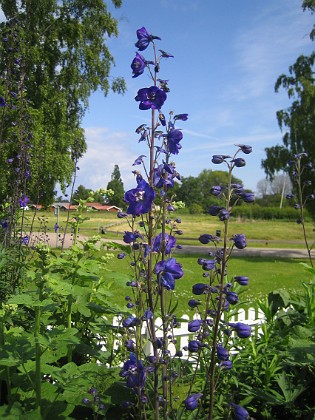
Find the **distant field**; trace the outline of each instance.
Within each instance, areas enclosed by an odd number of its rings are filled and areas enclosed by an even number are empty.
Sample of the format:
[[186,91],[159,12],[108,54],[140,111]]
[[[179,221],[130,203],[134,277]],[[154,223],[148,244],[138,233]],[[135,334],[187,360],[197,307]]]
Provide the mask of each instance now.
[[[235,233],[245,233],[248,240],[249,246],[294,248],[303,247],[302,229],[300,225],[292,221],[268,220],[250,220],[242,221],[230,219],[229,231],[231,235]],[[126,219],[118,219],[116,213],[87,212],[86,216],[90,218],[83,224],[80,230],[80,234],[84,236],[90,236],[101,232],[101,228],[106,233],[102,236],[112,239],[120,239],[124,231],[129,229]],[[183,230],[183,234],[179,239],[181,244],[188,244],[195,245],[199,244],[198,238],[201,234],[206,233],[215,234],[217,230],[222,229],[222,223],[215,217],[208,215],[198,215],[178,214],[182,221],[179,227]],[[46,225],[48,229],[52,231],[57,219],[53,212],[38,212],[34,219],[34,230],[41,230]],[[315,226],[311,223],[307,223],[307,232],[310,243],[315,240],[315,236],[313,230]],[[65,226],[67,218],[67,213],[60,212],[59,221],[61,228]],[[26,213],[29,225],[31,224],[33,213],[30,211]],[[70,212],[70,222],[75,215],[75,212]]]

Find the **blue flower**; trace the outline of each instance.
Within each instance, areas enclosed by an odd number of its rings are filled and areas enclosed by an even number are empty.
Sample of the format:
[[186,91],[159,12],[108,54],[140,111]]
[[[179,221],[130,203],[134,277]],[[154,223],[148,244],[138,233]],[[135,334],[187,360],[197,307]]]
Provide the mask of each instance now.
[[129,318],[124,319],[122,323],[123,327],[128,328],[130,328],[136,326],[140,324],[140,320],[138,318],[131,316],[127,317]]
[[133,76],[131,77],[135,78],[142,74],[143,73],[146,66],[146,63],[144,58],[141,54],[137,53],[136,52],[136,56],[133,60],[131,66],[133,72]]
[[218,345],[217,348],[217,356],[219,360],[223,361],[227,361],[229,358],[229,354],[228,350],[221,345]]
[[249,203],[250,203],[255,201],[255,197],[254,193],[250,192],[246,192],[244,193],[240,193],[239,195],[243,200],[244,202]]
[[221,361],[220,365],[219,365],[222,369],[229,370],[231,369],[233,365],[232,362],[233,361],[227,360],[225,361]]
[[146,49],[148,46],[151,41],[152,43],[154,39],[156,39],[160,40],[161,38],[154,36],[147,31],[145,27],[139,28],[136,32],[138,40],[135,45],[138,49],[138,50],[142,51]]
[[188,348],[189,352],[190,352],[194,353],[200,351],[198,350],[202,347],[202,343],[200,341],[196,340],[191,340],[188,344]]
[[164,234],[164,242],[162,232],[155,237],[152,249],[153,252],[160,252],[164,251],[166,255],[170,254],[175,246],[176,244],[176,239],[173,235]]
[[238,301],[238,297],[237,293],[233,292],[227,292],[226,295],[226,299],[229,303],[233,305],[237,303]]
[[239,284],[243,286],[244,286],[248,285],[249,281],[248,277],[244,276],[236,276],[234,277],[234,281],[235,281]]
[[28,245],[29,239],[29,238],[26,234],[25,236],[21,238],[22,244],[27,245]]
[[206,293],[207,290],[208,292],[209,286],[207,284],[199,283],[192,285],[192,293],[196,295],[200,295]]
[[200,328],[202,324],[202,320],[195,319],[197,320],[193,320],[188,323],[188,331],[191,332],[195,332],[199,331]]
[[233,403],[231,403],[232,409],[233,407],[234,415],[235,420],[245,420],[249,418],[249,414],[247,410],[243,407]]
[[178,154],[180,149],[181,149],[181,145],[178,143],[182,140],[183,136],[182,132],[180,130],[176,129],[172,129],[167,135],[167,141],[169,152],[172,154]]
[[136,97],[135,98],[136,101],[140,102],[139,107],[140,110],[156,109],[160,110],[164,103],[167,97],[166,93],[162,90],[155,86],[151,86],[150,88],[143,88],[139,90]]
[[134,162],[132,165],[132,166],[139,165],[143,163],[143,158],[147,156],[144,155],[140,155]]
[[188,119],[188,114],[184,113],[185,114],[178,114],[174,116],[174,121],[178,120],[185,121]]
[[177,263],[175,258],[171,258],[167,260],[159,261],[156,265],[154,269],[154,274],[158,274],[160,283],[164,287],[168,290],[174,290],[175,286],[175,279],[181,278],[184,274],[181,265]]
[[202,303],[198,300],[193,299],[189,300],[188,304],[191,308],[195,308],[199,306],[197,305],[199,305]]
[[222,187],[220,186],[214,186],[210,189],[210,193],[215,196],[219,196],[220,195],[222,191]]
[[2,107],[6,106],[6,102],[4,98],[1,96],[0,97],[0,107]]
[[203,271],[204,270],[205,270],[209,271],[214,269],[215,267],[215,261],[213,260],[204,260],[202,264]]
[[212,163],[216,164],[220,164],[224,162],[225,160],[226,159],[232,157],[228,155],[213,155],[212,158]]
[[153,315],[153,311],[152,313],[151,309],[148,308],[145,312],[143,316],[142,315],[142,320],[144,321],[148,321],[146,320],[152,319]]
[[235,146],[239,147],[244,154],[250,154],[252,151],[252,146],[241,144],[236,144]]
[[129,358],[124,364],[119,374],[121,377],[126,378],[128,388],[133,388],[137,396],[143,388],[145,384],[146,378],[146,371],[141,360],[137,360],[135,355],[132,353]]
[[2,228],[5,229],[9,226],[9,224],[8,219],[3,219],[0,223]]
[[239,338],[247,338],[251,336],[251,326],[240,322],[236,322],[238,323],[228,323],[228,325],[232,328],[234,328]]
[[134,348],[135,342],[131,339],[127,339],[125,342],[125,346],[128,351],[133,352],[135,347]]
[[230,216],[230,212],[227,209],[223,208],[219,211],[219,214],[218,215],[220,220],[223,221],[228,220]]
[[124,201],[130,204],[127,210],[127,214],[131,214],[134,216],[139,216],[140,214],[144,214],[149,212],[153,201],[155,196],[155,193],[153,189],[145,180],[141,180],[138,184],[137,188],[127,191],[124,196]]
[[236,247],[236,248],[240,249],[244,249],[247,245],[246,240],[246,236],[243,234],[235,234],[232,239],[233,240]]
[[25,194],[22,194],[22,195],[19,200],[20,208],[22,208],[26,207],[30,200],[29,199]]
[[222,206],[215,205],[211,205],[213,206],[210,206],[209,210],[209,214],[213,216],[217,216],[222,208]]
[[125,231],[123,238],[124,242],[127,243],[131,243],[135,242],[137,238],[141,238],[141,235],[137,232],[131,232]]
[[177,179],[179,175],[175,170],[175,166],[170,164],[162,163],[164,164],[157,165],[159,166],[154,169],[154,184],[156,188],[171,187],[175,186],[174,185],[174,178],[177,177]]
[[217,236],[214,236],[210,234],[203,234],[199,237],[199,241],[203,244],[207,244],[212,241],[215,242],[219,241]]
[[246,165],[246,161],[242,158],[237,158],[230,161],[233,162],[236,167],[242,167]]
[[192,411],[196,409],[198,405],[198,401],[202,396],[204,394],[200,393],[195,393],[197,394],[192,394],[188,396],[185,400],[185,406],[187,410]]

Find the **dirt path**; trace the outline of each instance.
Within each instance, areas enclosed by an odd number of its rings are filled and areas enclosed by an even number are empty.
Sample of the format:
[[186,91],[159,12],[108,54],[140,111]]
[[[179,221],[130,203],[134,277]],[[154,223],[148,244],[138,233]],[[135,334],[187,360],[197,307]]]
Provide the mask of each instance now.
[[[233,252],[233,256],[246,257],[254,257],[289,258],[298,258],[302,259],[309,258],[306,249],[284,248],[259,248],[255,247],[251,248],[250,246],[242,250],[235,249]],[[49,245],[54,248],[62,246],[63,234],[58,235],[53,232],[49,232],[45,234],[34,233],[32,234],[30,244],[34,243],[38,240]],[[212,249],[210,247],[202,246],[194,246],[186,245],[180,250],[176,250],[176,253],[183,254],[192,254],[207,255]],[[64,241],[64,248],[69,248],[73,243],[73,236],[70,234],[66,234]],[[89,238],[84,236],[79,236],[78,240],[81,242]],[[101,240],[106,242],[113,241],[105,238]],[[113,242],[124,243],[122,240],[115,240]],[[312,252],[312,257],[315,258],[315,252]]]

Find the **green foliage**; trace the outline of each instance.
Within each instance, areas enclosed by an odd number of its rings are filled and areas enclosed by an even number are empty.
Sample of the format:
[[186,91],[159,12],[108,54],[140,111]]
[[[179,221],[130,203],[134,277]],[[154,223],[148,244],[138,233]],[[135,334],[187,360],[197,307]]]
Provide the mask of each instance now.
[[[277,207],[266,207],[258,204],[246,205],[248,206],[243,205],[237,206],[233,209],[233,213],[232,213],[234,217],[240,217],[244,219],[256,220],[260,219],[267,220],[274,220],[272,219],[281,220],[287,220],[296,221],[299,216],[297,210],[291,207],[285,207],[281,208]],[[310,220],[310,217],[306,211],[306,218]]]
[[119,166],[115,164],[111,177],[111,181],[109,181],[107,185],[107,189],[111,189],[114,193],[111,197],[110,200],[110,204],[122,209],[125,208],[126,204],[124,201],[124,188],[120,173]]
[[[31,118],[27,122],[32,135],[31,179],[30,184],[31,197],[33,201],[45,204],[52,202],[55,185],[58,181],[62,186],[69,183],[77,162],[86,149],[84,133],[80,125],[88,104],[89,95],[98,89],[102,90],[105,97],[111,88],[116,92],[124,92],[125,88],[124,80],[120,78],[110,80],[110,72],[114,59],[106,44],[109,37],[118,35],[117,22],[108,11],[106,3],[102,0],[85,3],[80,0],[22,1],[1,0],[0,5],[9,23],[2,23],[0,28],[3,38],[17,37],[19,41],[17,54],[11,59],[19,58],[21,62],[21,70],[18,74],[20,79],[18,84],[23,85],[23,95],[29,102],[29,111]],[[13,129],[8,122],[15,121],[8,109],[3,109],[3,120],[7,124],[1,128],[1,139],[7,139]],[[8,74],[8,66],[6,46],[1,46],[0,72]],[[6,160],[13,151],[2,145],[0,167],[6,166]],[[4,189],[0,192],[1,199],[8,194],[5,185],[9,185],[4,173],[0,174],[0,183]],[[10,93],[5,89],[9,86],[5,85],[0,88],[0,95],[7,99]],[[119,7],[121,1],[114,1],[114,6]]]
[[[315,412],[313,401],[313,391],[315,383],[315,360],[314,356],[315,346],[314,330],[315,292],[315,282],[303,283],[304,293],[298,294],[290,294],[284,291],[270,294],[267,302],[259,301],[258,304],[266,319],[266,323],[262,324],[257,335],[248,343],[244,342],[242,349],[235,357],[233,363],[241,374],[234,378],[234,384],[230,392],[237,391],[240,395],[240,404],[246,404],[255,414],[255,418],[264,419],[279,419],[294,418],[313,419]],[[314,269],[305,265],[310,270],[315,274]]]
[[[2,390],[1,400],[3,405],[0,409],[1,415],[13,416],[18,415],[22,418],[49,418],[66,417],[80,405],[87,392],[99,379],[100,375],[104,377],[113,373],[95,363],[98,362],[111,366],[119,352],[115,352],[113,347],[115,335],[111,322],[107,321],[103,316],[112,316],[123,310],[109,303],[111,283],[106,280],[107,266],[110,256],[97,246],[99,238],[94,237],[55,256],[46,245],[37,245],[36,249],[37,257],[29,263],[26,275],[20,285],[18,293],[14,293],[2,305],[0,312],[0,378],[6,385]],[[101,341],[106,342],[106,351],[101,351]],[[81,224],[79,216],[76,223]]]
[[[210,188],[217,185],[224,186],[227,184],[228,178],[228,172],[216,170],[217,171],[208,170],[204,169],[197,177],[190,176],[185,178],[184,176],[181,180],[181,184],[175,183],[175,186],[173,190],[177,200],[183,201],[193,215],[198,209],[204,212],[208,212],[210,205],[217,205],[221,203],[221,201],[210,194]],[[232,183],[242,184],[242,181],[232,176]],[[200,207],[196,207],[197,204]]]
[[90,189],[89,189],[82,185],[79,185],[74,193],[73,192],[72,199],[72,204],[77,204],[78,202],[78,200],[87,200],[91,195],[93,191]]

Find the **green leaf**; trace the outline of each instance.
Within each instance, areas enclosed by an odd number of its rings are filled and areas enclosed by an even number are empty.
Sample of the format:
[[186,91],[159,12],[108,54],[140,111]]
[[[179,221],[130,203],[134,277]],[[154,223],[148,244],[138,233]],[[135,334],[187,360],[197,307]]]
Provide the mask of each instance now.
[[18,366],[21,362],[20,358],[10,350],[7,348],[5,348],[1,347],[0,354],[0,366],[10,366],[8,367],[14,366]]
[[21,419],[22,417],[22,411],[21,406],[19,402],[14,402],[12,406],[4,405],[0,406],[0,418],[3,419],[10,420],[14,420]]
[[287,376],[285,372],[280,373],[277,378],[277,382],[282,391],[284,398],[287,403],[291,403],[294,402],[297,397],[306,389],[302,384],[298,383],[291,383]]
[[28,307],[32,307],[36,301],[33,296],[30,295],[25,293],[26,294],[21,293],[23,294],[16,295],[12,297],[8,300],[8,304],[11,304],[24,305]]

